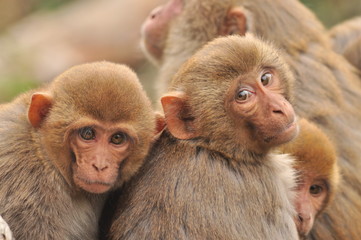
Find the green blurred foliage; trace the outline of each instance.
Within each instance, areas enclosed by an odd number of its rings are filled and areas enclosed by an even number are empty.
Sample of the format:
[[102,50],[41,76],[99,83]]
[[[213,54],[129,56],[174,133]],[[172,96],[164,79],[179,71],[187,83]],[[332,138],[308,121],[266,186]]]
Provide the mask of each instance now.
[[36,88],[39,84],[34,79],[30,79],[26,76],[22,75],[20,73],[18,74],[10,77],[5,79],[6,80],[1,81],[0,90],[0,103],[3,102],[7,102],[11,100],[16,96],[23,92]]
[[334,26],[334,25],[352,17],[361,15],[361,0],[301,0],[308,8],[312,10],[325,25],[327,28]]
[[75,1],[73,0],[37,0],[37,5],[36,3],[33,9],[36,10],[52,10],[56,9],[61,6],[70,2]]

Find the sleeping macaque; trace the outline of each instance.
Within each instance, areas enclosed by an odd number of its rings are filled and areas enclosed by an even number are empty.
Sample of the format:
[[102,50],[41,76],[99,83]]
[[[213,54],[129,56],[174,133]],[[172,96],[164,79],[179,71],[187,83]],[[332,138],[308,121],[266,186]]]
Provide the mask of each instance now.
[[23,94],[12,102],[0,106],[0,214],[9,225],[16,239],[33,239],[78,240],[97,239],[98,220],[107,192],[120,186],[132,176],[141,166],[156,133],[156,117],[151,105],[136,76],[128,67],[106,62],[98,62],[74,67],[59,76],[48,87]]
[[[359,240],[361,235],[361,131],[360,125],[361,113],[361,93],[360,78],[344,57],[336,53],[333,49],[328,32],[314,14],[298,0],[185,0],[181,1],[169,0],[169,5],[178,10],[175,14],[162,14],[161,22],[169,22],[166,28],[158,27],[163,25],[155,25],[154,29],[148,27],[150,35],[160,33],[166,30],[164,45],[160,57],[152,56],[158,59],[159,69],[159,95],[164,94],[170,84],[170,81],[181,65],[206,43],[219,36],[234,34],[239,35],[251,33],[273,43],[277,47],[283,50],[285,59],[296,79],[293,105],[298,116],[305,118],[318,125],[334,143],[343,179],[339,186],[339,193],[327,209],[319,215],[310,234],[310,239],[345,240]],[[154,25],[159,20],[153,18]]]
[[356,17],[341,23],[333,27],[330,31],[330,35],[335,51],[341,54],[353,65],[361,71],[361,17]]
[[179,71],[174,78],[170,90],[161,100],[165,116],[167,127],[153,147],[139,173],[125,185],[119,200],[117,213],[110,230],[110,239],[277,239],[298,239],[297,229],[293,220],[295,213],[293,206],[294,171],[292,167],[292,160],[285,155],[274,155],[269,153],[271,149],[294,138],[298,131],[297,121],[290,102],[293,77],[284,61],[272,47],[251,36],[241,37],[234,36],[218,39],[207,45],[193,56]]
[[283,153],[288,153],[295,157],[294,167],[298,171],[297,188],[297,194],[295,198],[295,206],[297,213],[295,220],[299,234],[301,239],[305,239],[312,228],[316,217],[321,213],[334,197],[338,186],[340,176],[337,163],[335,150],[333,145],[326,135],[316,126],[305,119],[299,120],[300,132],[298,136],[290,142],[281,146],[280,149]]

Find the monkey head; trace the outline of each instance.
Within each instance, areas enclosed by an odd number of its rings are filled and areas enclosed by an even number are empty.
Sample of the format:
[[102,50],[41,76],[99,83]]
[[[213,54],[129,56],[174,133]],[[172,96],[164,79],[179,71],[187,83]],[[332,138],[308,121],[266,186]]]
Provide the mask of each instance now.
[[165,46],[166,39],[168,34],[170,23],[181,11],[183,6],[182,0],[172,0],[174,1],[169,1],[166,5],[157,7],[150,13],[148,17],[143,24],[141,28],[141,46],[143,51],[148,57],[152,62],[157,63],[161,59]]
[[170,93],[161,99],[168,128],[172,135],[180,139],[194,139],[204,143],[204,146],[224,153],[225,155],[249,152],[257,154],[264,154],[271,148],[291,140],[299,132],[294,111],[290,103],[291,97],[291,88],[293,77],[284,61],[275,49],[252,36],[248,35],[244,37],[233,36],[216,39],[197,52],[191,59],[184,64],[175,76],[171,84]]
[[304,119],[299,119],[300,133],[295,139],[288,143],[280,146],[280,152],[290,154],[295,157],[295,168],[299,172],[297,188],[297,195],[295,199],[295,206],[297,213],[295,220],[300,236],[304,237],[311,231],[315,219],[324,209],[332,199],[337,190],[340,177],[337,161],[337,157],[334,146],[328,138],[318,127]]
[[152,110],[151,105],[136,76],[128,67],[106,62],[98,62],[74,67],[62,74],[52,83],[47,91],[33,93],[28,112],[28,119],[34,129],[34,133],[39,139],[40,148],[44,157],[49,159],[61,173],[70,185],[74,185],[88,192],[95,193],[102,193],[119,186],[137,171],[148,151],[156,131],[156,119],[155,114]]

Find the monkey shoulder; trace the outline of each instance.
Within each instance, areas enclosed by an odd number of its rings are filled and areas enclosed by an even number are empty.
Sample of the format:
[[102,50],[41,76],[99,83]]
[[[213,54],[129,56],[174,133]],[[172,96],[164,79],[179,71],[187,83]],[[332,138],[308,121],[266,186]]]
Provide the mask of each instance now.
[[[266,236],[268,227],[261,228],[272,224],[276,226],[286,218],[290,223],[287,227],[291,229],[293,209],[290,202],[288,206],[283,206],[280,197],[287,198],[287,193],[281,192],[289,187],[290,183],[285,179],[289,176],[285,173],[278,177],[273,176],[287,170],[282,167],[289,167],[291,163],[288,159],[281,159],[282,164],[274,163],[272,159],[268,165],[256,165],[252,167],[246,167],[232,164],[220,154],[198,146],[186,143],[181,140],[176,140],[164,133],[153,148],[139,173],[125,185],[123,193],[119,200],[119,205],[113,226],[117,226],[117,229],[113,229],[119,239],[140,239],[150,237],[156,239],[195,239],[200,236],[216,240],[218,235],[230,239],[236,236],[246,239],[255,236]],[[263,224],[256,224],[247,230],[242,224],[245,216],[253,216],[253,220],[263,222]],[[249,203],[249,199],[254,199],[255,203],[261,202],[262,208],[252,207],[254,203]],[[280,232],[273,234],[282,238],[283,234],[281,229]],[[279,181],[284,184],[284,188],[278,188]],[[290,239],[298,233],[290,232]]]

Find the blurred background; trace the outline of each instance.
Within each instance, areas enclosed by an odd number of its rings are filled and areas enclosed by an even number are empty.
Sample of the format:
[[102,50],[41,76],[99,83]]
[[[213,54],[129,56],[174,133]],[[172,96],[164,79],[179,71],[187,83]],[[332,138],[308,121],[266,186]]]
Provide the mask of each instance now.
[[[57,75],[74,65],[90,61],[105,60],[127,64],[136,70],[149,95],[153,98],[152,84],[155,74],[155,69],[144,58],[139,47],[140,27],[144,19],[153,8],[168,0],[0,0],[0,103],[10,101],[15,96],[22,92],[36,87],[45,82],[49,82]],[[344,20],[361,14],[361,0],[302,0],[302,2],[314,12],[328,28]]]

